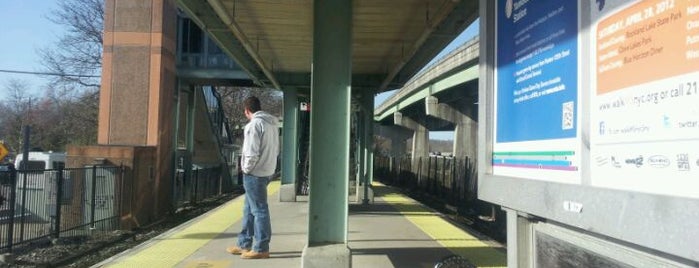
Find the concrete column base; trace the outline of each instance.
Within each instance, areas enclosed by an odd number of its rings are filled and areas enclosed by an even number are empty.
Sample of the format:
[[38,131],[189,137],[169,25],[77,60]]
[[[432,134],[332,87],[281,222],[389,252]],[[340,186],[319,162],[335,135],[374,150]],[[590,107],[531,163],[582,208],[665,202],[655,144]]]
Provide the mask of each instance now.
[[357,203],[368,204],[373,204],[374,202],[374,195],[373,188],[370,184],[368,189],[366,198],[365,199],[364,185],[358,185],[357,190]]
[[282,184],[279,190],[279,197],[280,202],[296,202],[296,189],[295,184]]
[[351,252],[346,244],[330,244],[332,245],[314,246],[306,246],[302,253],[302,263],[301,267],[306,268],[324,268],[328,267],[341,268],[351,268]]

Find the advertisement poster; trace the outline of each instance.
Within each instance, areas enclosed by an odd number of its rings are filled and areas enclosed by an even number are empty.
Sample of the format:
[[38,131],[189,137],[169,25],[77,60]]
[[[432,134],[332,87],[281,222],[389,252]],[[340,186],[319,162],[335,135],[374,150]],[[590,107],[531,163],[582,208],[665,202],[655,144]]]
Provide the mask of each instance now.
[[498,0],[496,10],[497,15],[496,28],[495,111],[493,161],[493,174],[500,175],[574,183],[579,183],[580,150],[579,133],[579,42],[578,38],[579,26],[579,9],[577,1]]
[[590,64],[593,81],[590,96],[591,103],[590,114],[591,184],[595,186],[683,197],[699,198],[699,1],[677,0],[647,0],[634,2],[622,7],[605,7],[602,0],[591,6],[594,24],[591,33],[593,59]]

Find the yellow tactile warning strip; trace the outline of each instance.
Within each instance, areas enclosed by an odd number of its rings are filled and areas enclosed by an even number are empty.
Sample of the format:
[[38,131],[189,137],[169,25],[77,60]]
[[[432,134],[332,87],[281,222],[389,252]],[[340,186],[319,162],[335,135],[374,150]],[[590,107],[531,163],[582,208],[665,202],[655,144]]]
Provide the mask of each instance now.
[[397,209],[402,215],[429,236],[449,250],[456,254],[466,258],[472,263],[479,267],[507,267],[506,253],[494,248],[442,218],[436,213],[417,202],[393,191],[384,185],[374,181],[375,185],[386,190],[381,191],[380,198]]
[[[147,248],[121,261],[109,265],[106,267],[173,267],[210,241],[222,233],[233,224],[242,218],[242,207],[244,198],[237,198],[237,199],[211,212],[200,220],[181,230],[164,237]],[[268,186],[268,195],[272,195],[277,192],[280,186],[280,181],[272,181]]]

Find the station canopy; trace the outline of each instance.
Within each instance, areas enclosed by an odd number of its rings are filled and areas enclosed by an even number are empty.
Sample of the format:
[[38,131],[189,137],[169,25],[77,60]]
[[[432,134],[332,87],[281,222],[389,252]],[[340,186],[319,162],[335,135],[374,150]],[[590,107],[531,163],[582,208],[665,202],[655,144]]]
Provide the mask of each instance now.
[[[399,88],[407,81],[478,17],[478,1],[454,0],[354,0],[353,4],[352,55],[352,86],[354,90],[365,89],[378,93]],[[313,14],[314,2],[310,0],[278,1],[260,0],[178,0],[178,6],[216,41],[221,48],[235,60],[259,86],[274,88],[294,88],[305,90],[310,88],[313,35]]]

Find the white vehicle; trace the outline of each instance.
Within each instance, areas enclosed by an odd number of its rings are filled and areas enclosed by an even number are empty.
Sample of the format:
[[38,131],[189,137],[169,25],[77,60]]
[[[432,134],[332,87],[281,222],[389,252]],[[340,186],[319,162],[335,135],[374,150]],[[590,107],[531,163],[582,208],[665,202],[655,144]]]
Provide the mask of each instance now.
[[50,152],[29,152],[28,159],[28,164],[25,168],[23,161],[23,154],[18,154],[15,159],[15,168],[18,170],[32,170],[36,171],[41,170],[49,170],[53,169],[64,168],[66,159],[66,153],[62,153],[49,151]]

